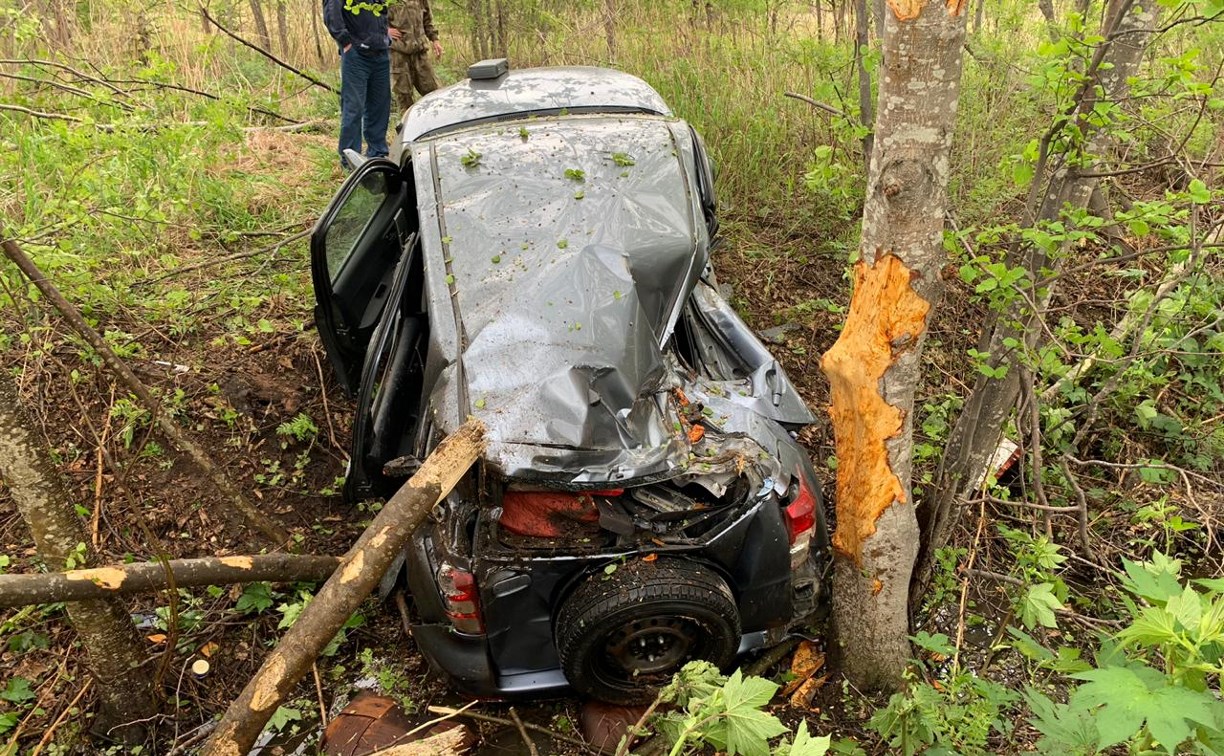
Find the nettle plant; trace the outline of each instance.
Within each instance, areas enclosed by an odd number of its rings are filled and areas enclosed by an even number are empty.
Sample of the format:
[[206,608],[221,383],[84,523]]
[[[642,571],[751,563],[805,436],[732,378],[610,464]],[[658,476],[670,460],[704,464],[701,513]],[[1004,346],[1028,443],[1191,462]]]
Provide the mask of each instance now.
[[1134,754],[1187,752],[1212,754],[1224,752],[1224,704],[1217,693],[1224,668],[1224,579],[1183,580],[1180,561],[1157,552],[1149,563],[1124,561],[1123,602],[1127,624],[1122,630],[1103,639],[1093,667],[1084,662],[1071,649],[1060,649],[1055,653],[1029,642],[1016,643],[1015,648],[1047,668],[1064,671],[1079,683],[1070,689],[1066,703],[1056,702],[1032,686],[1026,689],[1025,698],[1033,714],[1031,725],[1044,735],[1037,745],[1043,753],[1096,754],[1124,744]]

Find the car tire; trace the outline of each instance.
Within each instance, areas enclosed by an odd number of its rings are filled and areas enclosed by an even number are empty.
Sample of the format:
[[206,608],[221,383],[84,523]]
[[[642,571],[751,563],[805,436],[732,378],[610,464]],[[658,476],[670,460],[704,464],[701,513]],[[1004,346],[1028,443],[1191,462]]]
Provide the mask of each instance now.
[[649,563],[638,559],[588,578],[566,599],[556,617],[555,638],[563,672],[574,689],[595,699],[621,705],[652,702],[658,692],[686,662],[701,658],[723,668],[732,661],[740,643],[740,622],[735,600],[725,580],[707,566],[676,560],[658,559]]

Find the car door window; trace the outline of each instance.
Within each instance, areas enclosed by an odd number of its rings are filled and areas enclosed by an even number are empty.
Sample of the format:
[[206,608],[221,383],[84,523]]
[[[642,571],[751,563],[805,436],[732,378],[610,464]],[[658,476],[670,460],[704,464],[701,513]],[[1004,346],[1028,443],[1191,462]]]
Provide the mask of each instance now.
[[367,345],[385,305],[394,269],[401,256],[403,244],[416,228],[414,186],[405,179],[405,170],[385,159],[372,159],[357,169],[346,181],[318,222],[311,238],[311,268],[316,301],[315,313],[321,339],[344,390],[351,394],[356,393]]
[[325,236],[325,257],[330,281],[334,284],[363,237],[367,228],[374,220],[378,210],[386,200],[390,192],[388,172],[370,172],[361,179],[337,211]]

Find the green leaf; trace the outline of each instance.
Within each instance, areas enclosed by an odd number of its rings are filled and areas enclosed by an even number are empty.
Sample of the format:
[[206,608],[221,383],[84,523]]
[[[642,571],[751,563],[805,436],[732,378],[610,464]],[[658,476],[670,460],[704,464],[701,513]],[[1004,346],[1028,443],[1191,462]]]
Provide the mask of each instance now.
[[1215,726],[1214,708],[1219,705],[1209,693],[1191,690],[1187,688],[1169,685],[1153,692],[1150,705],[1146,707],[1148,731],[1170,755],[1175,752],[1177,745],[1195,734],[1192,723],[1208,726]]
[[947,656],[951,655],[956,652],[947,635],[943,633],[937,633],[932,635],[924,631],[921,631],[909,638],[913,643],[921,648],[930,652]]
[[274,602],[269,584],[265,582],[249,583],[244,586],[242,592],[235,605],[235,609],[244,614],[260,613],[271,607]]
[[0,698],[11,703],[22,703],[27,702],[35,698],[36,694],[32,688],[30,681],[23,677],[17,676],[9,679],[4,690],[0,692]]
[[1163,604],[1172,597],[1182,593],[1182,587],[1179,580],[1180,562],[1176,560],[1171,560],[1156,551],[1151,562],[1138,563],[1123,559],[1123,565],[1126,575],[1122,582],[1124,588],[1137,597],[1156,603]]
[[1148,683],[1154,674],[1157,682],[1162,677],[1158,671],[1141,667],[1109,667],[1091,670],[1075,674],[1070,677],[1089,681],[1072,694],[1071,701],[1073,706],[1086,708],[1101,707],[1096,713],[1096,721],[1101,747],[1105,748],[1128,740],[1140,730],[1145,714],[1144,709],[1149,700]]
[[737,670],[728,678],[722,689],[722,699],[725,709],[723,716],[711,729],[706,739],[729,756],[743,753],[747,756],[770,756],[769,739],[786,732],[787,728],[774,716],[760,710],[771,700],[778,686],[770,681],[757,677],[743,677],[741,671]]
[[1196,204],[1208,204],[1211,200],[1212,194],[1205,182],[1199,179],[1193,179],[1190,183],[1188,189],[1189,196],[1192,202]]
[[794,738],[786,752],[787,756],[824,756],[829,750],[831,743],[831,736],[812,737],[809,732],[806,721],[801,721]]
[[1062,603],[1053,595],[1053,583],[1040,583],[1029,588],[1021,602],[1021,619],[1025,626],[1032,628],[1038,625],[1051,628],[1057,627],[1054,610],[1064,608]]
[[268,721],[268,725],[277,732],[282,731],[290,722],[302,720],[302,716],[301,712],[294,708],[286,706],[279,706]]

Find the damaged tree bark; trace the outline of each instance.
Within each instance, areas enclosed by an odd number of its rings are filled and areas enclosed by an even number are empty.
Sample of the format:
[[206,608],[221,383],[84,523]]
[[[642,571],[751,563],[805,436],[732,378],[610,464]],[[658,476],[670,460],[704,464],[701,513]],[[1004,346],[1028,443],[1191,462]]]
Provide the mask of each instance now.
[[324,584],[227,711],[202,752],[207,756],[242,756],[248,753],[268,720],[350,616],[375,587],[390,564],[434,506],[448,494],[480,456],[484,447],[484,425],[471,419],[437,447],[407,483],[389,501],[343,559],[343,567]]
[[149,390],[84,319],[78,309],[68,301],[13,240],[4,240],[0,245],[6,255],[55,307],[72,328],[96,350],[107,366],[140,401],[170,440],[180,449],[187,453],[223,496],[222,501],[278,547],[286,545],[290,539],[288,532],[251,503],[216,465],[211,458],[186,432],[160,411],[160,403]]
[[[0,473],[31,533],[41,559],[52,567],[63,567],[71,559],[76,564],[92,560],[86,546],[88,536],[74,509],[70,496],[48,455],[36,439],[29,418],[19,403],[17,387],[7,372],[0,372]],[[158,710],[151,677],[137,668],[145,660],[141,643],[126,607],[117,598],[67,603],[67,613],[87,652],[89,666],[101,699],[97,727],[109,736],[133,744],[144,739],[144,729],[133,722],[146,720]]]
[[342,563],[339,557],[308,555],[271,554],[267,555],[211,557],[113,565],[45,574],[0,574],[0,609],[33,604],[86,600],[158,591],[169,588],[250,583],[265,581],[276,582],[318,581],[327,578]]
[[821,361],[831,387],[831,415],[838,459],[833,616],[837,656],[848,679],[861,689],[897,688],[909,657],[907,595],[918,547],[918,528],[910,490],[912,405],[919,376],[919,360],[931,311],[943,293],[938,277],[944,260],[942,244],[950,152],[959,90],[965,22],[964,1],[888,0],[875,132],[854,290],[843,332]]

